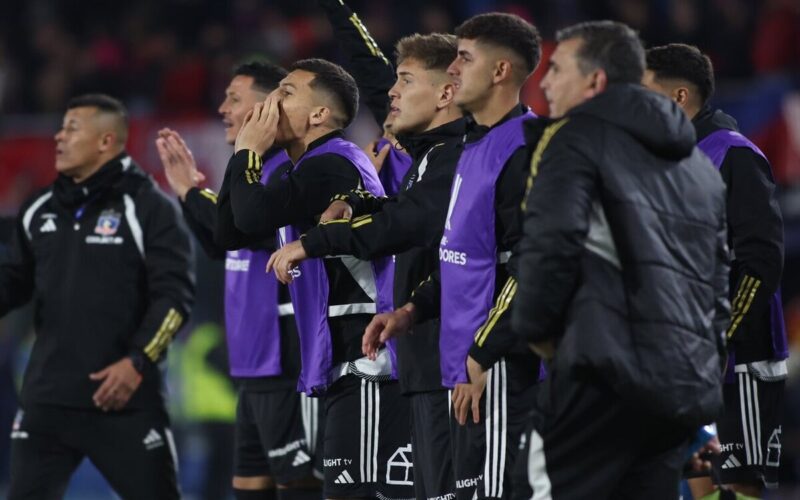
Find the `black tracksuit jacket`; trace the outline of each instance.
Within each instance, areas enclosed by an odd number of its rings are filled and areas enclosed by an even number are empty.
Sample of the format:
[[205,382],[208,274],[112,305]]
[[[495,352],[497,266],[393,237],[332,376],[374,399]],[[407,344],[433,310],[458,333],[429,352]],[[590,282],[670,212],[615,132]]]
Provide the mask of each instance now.
[[123,153],[102,167],[98,172],[80,185],[61,175],[52,185],[36,193],[21,208],[12,239],[10,258],[0,265],[0,315],[33,299],[35,306],[35,342],[23,382],[22,405],[49,404],[81,408],[94,408],[92,396],[101,383],[89,380],[89,374],[98,371],[128,355],[144,358],[143,381],[126,408],[162,408],[161,375],[156,363],[164,358],[167,346],[186,319],[194,299],[193,260],[189,238],[176,208],[127,154]]

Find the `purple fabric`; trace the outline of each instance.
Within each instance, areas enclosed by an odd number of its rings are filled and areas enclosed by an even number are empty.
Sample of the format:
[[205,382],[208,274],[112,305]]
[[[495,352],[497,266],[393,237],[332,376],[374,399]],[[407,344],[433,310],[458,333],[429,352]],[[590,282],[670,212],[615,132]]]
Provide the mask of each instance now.
[[494,287],[497,259],[497,244],[495,236],[495,184],[505,164],[516,150],[525,143],[522,122],[535,116],[529,112],[519,117],[511,119],[493,129],[479,141],[466,145],[457,165],[445,227],[439,250],[442,294],[441,299],[441,325],[440,342],[442,385],[452,389],[456,384],[467,382],[466,359],[476,333],[486,320],[493,305]]
[[412,164],[412,158],[402,150],[396,149],[392,143],[385,138],[381,138],[378,142],[376,146],[378,152],[386,145],[390,145],[390,150],[379,173],[379,178],[382,185],[387,196],[393,196],[399,193],[401,189],[402,181]]
[[[274,376],[282,373],[280,335],[278,319],[278,282],[273,273],[266,273],[265,269],[270,253],[263,251],[253,251],[246,249],[227,252],[226,259],[225,290],[225,315],[230,374],[235,377],[253,377]],[[263,166],[261,182],[265,183],[273,171],[280,165],[289,161],[288,155],[283,150],[268,159]]]
[[[289,286],[299,334],[302,366],[297,390],[311,395],[323,393],[331,382],[332,356],[331,334],[328,323],[329,284],[322,258],[304,260],[294,272],[294,279]],[[354,144],[339,138],[334,138],[315,148],[302,157],[294,169],[300,169],[305,159],[327,154],[336,154],[345,158],[355,165],[361,176],[364,188],[376,196],[384,196],[384,191],[374,167],[365,153]],[[392,278],[394,272],[392,258],[383,258],[371,262],[377,290],[376,308],[378,312],[392,311]],[[297,240],[302,235],[302,230],[292,225],[282,229],[286,243]],[[394,349],[390,344],[390,348],[394,368]]]
[[[710,134],[698,143],[698,147],[709,157],[716,168],[720,169],[729,149],[733,147],[744,147],[750,149],[763,158],[769,163],[763,152],[754,144],[740,133],[724,129],[720,129]],[[773,359],[780,360],[788,358],[788,344],[782,308],[781,288],[779,287],[770,300],[771,333],[773,349]],[[733,354],[730,354],[728,362],[729,366],[727,372],[728,376],[732,376],[735,362]]]

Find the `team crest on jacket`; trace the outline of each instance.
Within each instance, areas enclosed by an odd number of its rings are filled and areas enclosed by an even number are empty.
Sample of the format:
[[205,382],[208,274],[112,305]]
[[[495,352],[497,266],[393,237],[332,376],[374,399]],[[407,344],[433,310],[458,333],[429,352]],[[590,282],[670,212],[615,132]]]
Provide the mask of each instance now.
[[112,210],[105,210],[99,215],[94,232],[99,235],[106,236],[115,235],[119,227],[121,214]]

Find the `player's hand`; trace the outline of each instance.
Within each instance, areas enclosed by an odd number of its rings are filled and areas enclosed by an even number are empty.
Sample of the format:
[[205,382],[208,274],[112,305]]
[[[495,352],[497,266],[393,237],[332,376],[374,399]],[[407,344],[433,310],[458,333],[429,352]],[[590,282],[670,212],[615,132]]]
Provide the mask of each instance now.
[[702,472],[711,470],[712,466],[711,462],[707,459],[710,454],[717,455],[721,453],[721,448],[719,440],[717,436],[713,436],[705,445],[693,454],[689,461],[689,465],[692,471],[697,472]]
[[555,346],[554,341],[548,340],[542,342],[532,343],[528,343],[529,347],[536,355],[545,360],[549,360],[553,358],[555,354]]
[[392,147],[391,143],[384,145],[379,151],[375,151],[378,141],[374,141],[369,144],[365,150],[365,152],[370,159],[375,169],[379,174],[387,157]]
[[487,378],[487,373],[479,363],[470,356],[467,357],[467,371],[470,383],[464,384],[457,384],[453,392],[452,399],[456,418],[460,425],[466,425],[467,417],[469,410],[472,410],[473,422],[477,425],[480,421],[480,401],[486,386]]
[[352,217],[352,207],[347,202],[340,200],[334,200],[320,217],[320,223],[328,222],[332,220],[345,219],[350,220]]
[[284,284],[288,284],[294,279],[290,271],[297,267],[299,263],[308,258],[307,254],[300,241],[298,240],[289,243],[272,253],[266,267],[266,272],[274,272],[278,280]]
[[141,374],[137,371],[129,357],[126,357],[97,372],[90,374],[89,378],[94,381],[103,381],[93,396],[93,401],[96,406],[104,411],[117,410],[124,408],[143,380]]
[[269,95],[263,103],[256,103],[253,109],[246,116],[242,126],[238,133],[235,143],[235,153],[244,150],[251,150],[262,156],[273,145],[277,132],[279,116],[279,96],[273,93]]
[[362,338],[362,353],[370,359],[374,361],[377,357],[379,349],[390,339],[407,333],[416,320],[416,312],[413,304],[409,303],[392,312],[376,314],[365,330],[364,336]]
[[158,132],[158,137],[155,142],[167,180],[172,190],[181,200],[185,200],[186,194],[189,190],[205,180],[205,176],[198,170],[192,152],[178,133],[165,127]]

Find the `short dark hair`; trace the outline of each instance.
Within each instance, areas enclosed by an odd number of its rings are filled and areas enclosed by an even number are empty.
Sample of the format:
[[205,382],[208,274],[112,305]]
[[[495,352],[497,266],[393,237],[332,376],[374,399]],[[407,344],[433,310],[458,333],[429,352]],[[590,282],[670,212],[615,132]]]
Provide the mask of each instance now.
[[467,20],[455,29],[455,33],[458,38],[474,40],[508,49],[521,58],[525,65],[525,78],[536,69],[541,57],[541,37],[536,27],[515,14],[493,12],[475,16]]
[[701,100],[701,105],[706,103],[714,93],[715,83],[712,61],[696,47],[691,45],[676,43],[666,45],[652,48],[646,51],[647,69],[652,71],[657,79],[675,79],[684,80],[697,87]]
[[637,32],[623,23],[605,20],[584,22],[563,29],[557,32],[556,37],[558,42],[574,39],[582,40],[581,46],[577,52],[578,64],[580,69],[584,74],[599,68],[605,70],[609,83],[641,83],[645,67],[645,51]]
[[357,115],[359,95],[358,88],[352,76],[340,66],[326,60],[313,58],[297,61],[290,67],[290,71],[301,70],[309,72],[315,75],[309,86],[315,90],[320,90],[328,94],[334,101],[344,115],[340,124],[341,128],[347,127]]
[[120,100],[105,94],[97,93],[90,93],[77,96],[69,100],[65,109],[70,110],[75,108],[86,107],[96,108],[99,112],[113,115],[117,122],[119,135],[118,140],[123,144],[127,141],[128,125],[128,113],[126,107]]
[[438,33],[433,33],[424,35],[416,33],[402,38],[396,43],[396,62],[399,66],[406,59],[414,59],[422,63],[425,69],[445,71],[457,56],[457,39],[455,35]]
[[277,65],[268,62],[260,61],[252,61],[242,64],[235,68],[233,72],[234,76],[248,76],[253,78],[253,87],[261,92],[268,93],[277,88],[280,82],[288,73],[285,69]]

